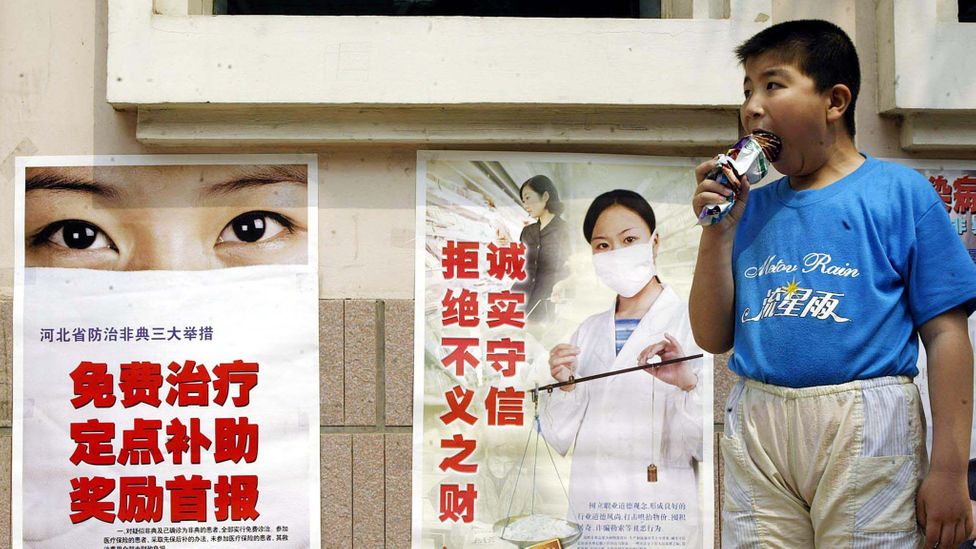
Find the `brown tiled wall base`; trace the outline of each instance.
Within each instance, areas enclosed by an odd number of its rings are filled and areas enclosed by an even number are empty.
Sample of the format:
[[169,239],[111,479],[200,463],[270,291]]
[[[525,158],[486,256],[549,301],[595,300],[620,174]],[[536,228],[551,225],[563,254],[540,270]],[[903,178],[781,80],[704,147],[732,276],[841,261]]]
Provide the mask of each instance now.
[[321,300],[320,305],[320,387],[321,403],[322,547],[335,548],[409,547],[411,532],[411,492],[413,373],[413,300]]
[[[412,300],[320,300],[321,491],[322,548],[387,548],[409,548],[411,531],[411,482],[413,395],[413,340],[414,312]],[[12,305],[10,298],[0,298],[0,459],[3,464],[0,486],[0,540],[10,540],[11,432]],[[724,402],[734,381],[725,366],[727,357],[715,357],[715,443],[717,463]],[[716,478],[716,494],[721,494],[721,477],[719,473]],[[718,508],[716,504],[716,547],[719,539]]]
[[[12,301],[10,297],[0,296],[0,463],[2,463],[2,474],[0,474],[0,540],[11,540],[10,523],[11,497],[12,404],[11,392],[12,372],[12,344],[13,332]],[[3,544],[9,546],[9,542]]]
[[714,441],[715,489],[716,496],[714,521],[715,529],[715,548],[721,547],[721,524],[720,515],[722,498],[724,494],[724,486],[723,477],[724,469],[720,451],[721,436],[724,429],[725,407],[726,401],[731,390],[737,379],[735,375],[730,372],[727,366],[731,352],[721,355],[715,355],[714,360],[714,420],[715,424]]

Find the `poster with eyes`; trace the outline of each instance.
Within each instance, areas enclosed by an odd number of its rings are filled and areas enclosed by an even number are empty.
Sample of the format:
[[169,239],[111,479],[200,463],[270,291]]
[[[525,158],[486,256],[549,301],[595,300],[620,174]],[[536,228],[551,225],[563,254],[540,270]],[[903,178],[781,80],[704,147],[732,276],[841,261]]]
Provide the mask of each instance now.
[[25,157],[17,158],[14,326],[14,410],[12,486],[12,537],[14,548],[176,548],[319,547],[319,502],[317,210],[317,161],[314,155],[156,155],[148,156]]
[[540,547],[687,548],[710,547],[713,538],[712,409],[712,361],[694,344],[686,310],[700,233],[690,203],[695,184],[693,159],[598,155],[430,151],[418,154],[413,514],[413,545],[425,549]]

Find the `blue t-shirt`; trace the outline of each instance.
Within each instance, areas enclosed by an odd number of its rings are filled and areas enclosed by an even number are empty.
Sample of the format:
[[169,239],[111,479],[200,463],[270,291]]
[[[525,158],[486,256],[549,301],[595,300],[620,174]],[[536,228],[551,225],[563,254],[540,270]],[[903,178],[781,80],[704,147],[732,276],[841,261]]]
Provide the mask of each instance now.
[[779,386],[806,387],[895,375],[917,376],[917,328],[932,318],[960,305],[970,314],[976,309],[976,268],[951,225],[943,203],[926,179],[910,168],[868,157],[856,171],[822,189],[793,191],[786,177],[752,191],[736,235],[732,255],[735,286],[734,353],[729,367],[740,376]]

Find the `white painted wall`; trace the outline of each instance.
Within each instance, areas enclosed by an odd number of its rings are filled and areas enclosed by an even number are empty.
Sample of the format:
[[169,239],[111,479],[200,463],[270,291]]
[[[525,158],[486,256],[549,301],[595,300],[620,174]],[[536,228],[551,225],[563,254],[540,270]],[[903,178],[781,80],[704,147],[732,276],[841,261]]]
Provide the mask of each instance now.
[[944,1],[881,0],[878,4],[878,18],[885,23],[879,27],[878,51],[882,73],[880,92],[880,109],[885,112],[926,111],[976,111],[976,56],[971,55],[976,39],[976,25],[969,23],[958,23]]
[[14,157],[18,155],[47,154],[139,153],[143,149],[132,137],[135,127],[134,115],[116,113],[104,100],[105,86],[104,74],[105,66],[104,46],[107,15],[103,1],[48,0],[39,2],[31,0],[5,0],[0,3],[0,205],[0,289],[0,293],[12,293],[13,241],[13,199]]
[[153,15],[152,0],[109,0],[108,100],[115,105],[183,103],[441,105],[492,104],[698,106],[736,106],[741,94],[735,85],[738,73],[732,47],[769,24],[770,0],[733,0],[731,19],[577,19],[434,17],[304,17],[236,16],[198,17]]

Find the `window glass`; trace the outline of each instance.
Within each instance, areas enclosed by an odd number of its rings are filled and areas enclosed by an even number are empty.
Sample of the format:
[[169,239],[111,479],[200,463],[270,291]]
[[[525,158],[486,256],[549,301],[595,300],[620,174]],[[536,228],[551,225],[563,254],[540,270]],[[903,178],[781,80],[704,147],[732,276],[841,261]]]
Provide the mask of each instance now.
[[958,18],[959,22],[976,22],[976,0],[958,0]]
[[659,18],[661,14],[661,0],[606,0],[599,2],[586,0],[348,0],[214,0],[214,13],[232,15],[367,15],[390,16],[470,16],[493,17],[554,17]]

